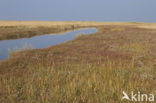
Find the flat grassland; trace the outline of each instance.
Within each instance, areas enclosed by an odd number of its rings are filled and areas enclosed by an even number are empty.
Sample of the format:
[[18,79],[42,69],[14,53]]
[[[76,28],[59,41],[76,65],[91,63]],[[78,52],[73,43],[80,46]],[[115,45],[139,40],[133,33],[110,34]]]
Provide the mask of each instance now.
[[[156,37],[156,33],[155,24],[145,23],[115,23],[81,22],[16,22],[12,22],[6,23],[6,21],[0,21],[5,23],[0,24],[5,27],[13,26],[18,25],[17,27],[23,25],[30,28],[38,27],[45,28],[49,27],[52,28],[55,24],[60,27],[66,28],[66,26],[76,25],[81,28],[86,27],[96,27],[98,30],[98,32],[90,35],[84,35],[76,37],[74,40],[62,43],[58,45],[42,49],[23,50],[23,51],[11,53],[8,60],[4,60],[0,62],[0,103],[69,103],[128,103],[128,101],[121,101],[122,95],[122,91],[125,91],[130,94],[133,90],[136,94],[139,90],[142,93],[150,94],[152,93],[156,95]],[[65,31],[61,29],[60,32]],[[24,32],[28,30],[26,29]]]
[[154,23],[145,23],[127,22],[113,22],[115,23],[107,22],[92,22],[74,21],[61,22],[57,21],[58,22],[54,21],[0,21],[0,40],[16,39],[21,38],[28,38],[37,35],[41,35],[53,33],[59,33],[60,31],[63,32],[70,30],[82,28],[86,27],[90,27],[104,25],[130,25],[146,28],[150,28],[156,29],[156,24]]

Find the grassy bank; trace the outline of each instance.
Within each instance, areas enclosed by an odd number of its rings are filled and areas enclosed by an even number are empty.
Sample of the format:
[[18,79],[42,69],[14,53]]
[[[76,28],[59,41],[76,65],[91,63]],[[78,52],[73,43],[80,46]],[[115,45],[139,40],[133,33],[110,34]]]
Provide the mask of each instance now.
[[4,25],[6,24],[4,23],[0,23],[3,24],[3,25],[0,26],[0,40],[19,39],[17,38],[27,38],[32,37],[37,35],[41,35],[55,33],[65,32],[71,30],[82,28],[88,27],[89,26],[91,27],[92,25],[77,24],[71,23],[53,23],[52,21],[51,26],[49,23],[49,25],[47,24],[43,25],[41,24],[35,25],[24,23],[23,24],[13,23],[13,24],[9,22],[10,23],[6,23],[8,25]]
[[155,42],[156,34],[156,30],[154,29],[140,28],[135,26],[125,25],[103,25],[97,26],[93,25],[99,29],[97,33],[90,35],[83,35],[78,37],[74,40],[63,43],[62,44],[43,49],[39,49],[27,50],[19,52],[15,52],[11,54],[8,60],[4,60],[0,62],[0,102],[5,103],[9,102],[10,103],[53,103],[120,103],[128,103],[128,101],[121,101],[122,91],[126,91],[128,93],[132,92],[130,91],[145,93],[149,94],[152,93],[156,95],[156,66],[155,62],[156,58],[155,51],[156,53],[156,40]]

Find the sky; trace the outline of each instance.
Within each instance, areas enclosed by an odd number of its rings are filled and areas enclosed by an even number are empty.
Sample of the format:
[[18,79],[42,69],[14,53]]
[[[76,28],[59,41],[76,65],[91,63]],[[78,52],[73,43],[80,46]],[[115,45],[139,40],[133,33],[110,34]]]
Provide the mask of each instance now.
[[20,20],[18,21],[27,20],[48,21],[95,21],[114,22],[120,21],[139,22],[156,22],[156,0],[0,0],[0,20]]

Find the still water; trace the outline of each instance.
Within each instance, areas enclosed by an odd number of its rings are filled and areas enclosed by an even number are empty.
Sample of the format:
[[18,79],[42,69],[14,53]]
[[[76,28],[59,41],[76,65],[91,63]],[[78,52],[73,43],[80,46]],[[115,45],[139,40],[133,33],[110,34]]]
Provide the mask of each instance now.
[[59,44],[66,41],[72,40],[74,39],[76,35],[83,34],[91,34],[97,32],[97,29],[93,28],[88,28],[90,29],[85,29],[77,30],[70,32],[64,33],[57,35],[59,34],[53,34],[37,36],[30,38],[26,38],[10,40],[6,40],[0,41],[0,60],[7,59],[9,54],[9,52],[11,52],[17,50],[25,49],[40,48],[44,48],[50,46]]

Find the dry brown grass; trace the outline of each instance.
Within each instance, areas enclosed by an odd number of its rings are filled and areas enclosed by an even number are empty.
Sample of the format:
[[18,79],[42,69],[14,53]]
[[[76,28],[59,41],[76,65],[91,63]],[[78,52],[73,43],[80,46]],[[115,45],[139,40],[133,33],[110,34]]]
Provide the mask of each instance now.
[[92,25],[97,25],[102,24],[104,23],[96,22],[83,22],[79,21],[81,22],[77,21],[69,21],[65,22],[57,21],[0,21],[0,26],[28,26],[32,27],[41,26],[49,26],[62,25],[62,26],[67,25],[87,25],[85,26]]
[[156,23],[149,23],[133,22],[99,22],[83,21],[63,21],[65,22],[59,21],[0,21],[0,26],[28,26],[32,27],[41,26],[47,26],[62,25],[81,25],[86,26],[95,25],[93,26],[99,25],[97,26],[102,25],[122,25],[120,26],[124,25],[127,26],[125,25],[129,26],[127,25],[131,26],[130,25],[146,28],[151,28],[149,29],[154,28],[155,30],[156,26]]

